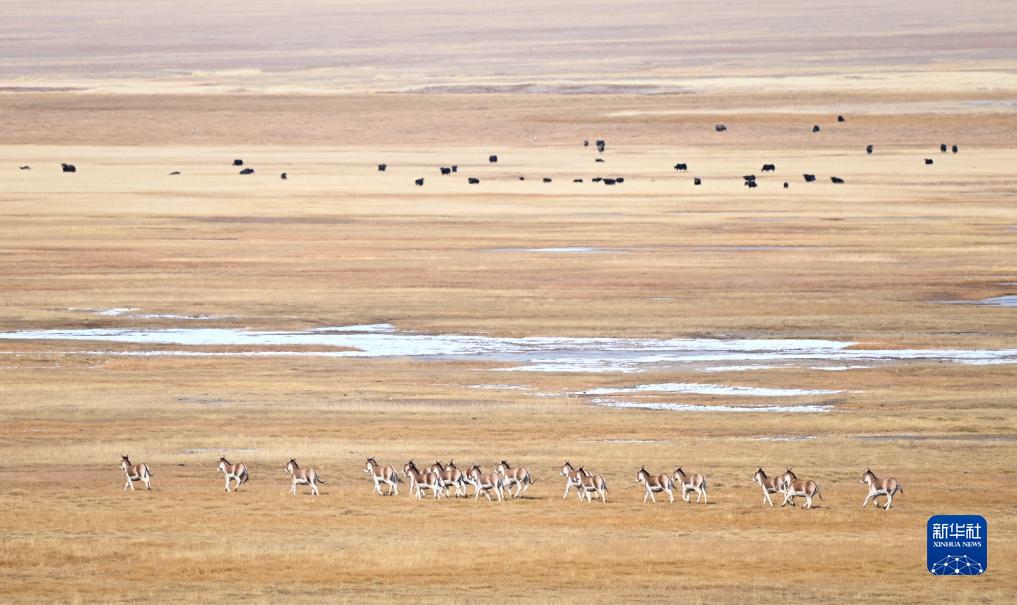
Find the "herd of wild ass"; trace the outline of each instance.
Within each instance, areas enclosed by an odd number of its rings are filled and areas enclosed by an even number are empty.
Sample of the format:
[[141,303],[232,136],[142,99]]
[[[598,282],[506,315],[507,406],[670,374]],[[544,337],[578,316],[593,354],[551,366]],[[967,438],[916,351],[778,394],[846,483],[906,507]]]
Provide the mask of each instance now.
[[[612,186],[625,183],[625,177],[617,176],[606,177],[599,176],[591,178],[591,182]],[[232,166],[240,168],[239,175],[255,175],[255,169],[246,165],[242,158],[233,159]],[[448,176],[460,173],[458,164],[437,167],[441,176]],[[758,187],[756,174],[742,175],[744,186],[753,190]],[[955,154],[959,152],[959,145],[942,143],[938,147],[942,154],[951,151]],[[679,162],[672,165],[675,172],[683,173],[689,171],[688,162]],[[599,155],[606,151],[606,140],[595,140],[595,146]],[[73,173],[78,170],[74,164],[61,163],[62,172]],[[816,183],[817,179],[816,174],[802,173],[804,183]],[[763,163],[760,172],[776,172],[776,165],[772,163]],[[476,176],[467,176],[467,184],[476,186],[482,181]],[[830,182],[834,184],[845,184],[843,177],[830,175]],[[487,159],[489,164],[497,164],[499,160],[498,154],[490,154]],[[727,132],[727,127],[723,124],[715,124],[715,131],[719,133]],[[377,172],[387,172],[389,165],[385,163],[378,163]],[[425,176],[414,179],[415,186],[423,187],[425,183]],[[693,176],[693,186],[703,185],[703,177]],[[874,145],[868,144],[865,149],[866,155],[872,155],[875,150]],[[817,124],[812,126],[812,133],[821,133],[821,127]],[[837,123],[845,123],[847,118],[839,114],[836,118]],[[925,157],[924,165],[934,165],[934,159]],[[542,183],[549,183],[553,181],[552,177],[542,176]],[[584,178],[573,178],[572,183],[584,183]],[[787,190],[790,186],[789,181],[783,180],[783,188]],[[281,172],[280,179],[288,180],[288,173]],[[30,165],[21,165],[20,170],[32,170]],[[597,156],[594,162],[605,163],[604,158]],[[583,147],[590,147],[590,140],[583,140]],[[518,181],[526,181],[525,176],[517,175]],[[170,175],[181,175],[181,171],[171,171]]]
[[[371,457],[366,460],[363,473],[370,475],[376,494],[393,496],[399,494],[399,484],[408,482],[410,494],[421,500],[426,493],[435,499],[446,497],[468,497],[468,490],[472,485],[475,502],[482,495],[492,502],[492,493],[498,501],[506,500],[506,494],[514,498],[522,497],[536,481],[526,467],[512,467],[504,460],[497,464],[494,471],[486,473],[474,463],[465,470],[458,468],[452,460],[446,465],[438,461],[422,470],[411,459],[403,466],[401,476],[394,466],[381,464]],[[702,473],[686,473],[680,466],[672,473],[652,474],[642,466],[635,476],[634,484],[642,485],[645,490],[643,504],[649,499],[656,503],[656,494],[666,494],[671,503],[675,502],[674,492],[678,490],[684,502],[691,503],[691,494],[696,493],[696,503],[708,503],[708,480]],[[789,466],[782,474],[771,477],[758,467],[751,480],[761,488],[764,503],[773,506],[770,494],[783,495],[782,507],[788,504],[795,506],[795,497],[805,498],[804,508],[812,509],[814,496],[824,500],[817,481],[799,479]],[[580,501],[592,502],[594,496],[606,504],[608,487],[604,477],[566,460],[558,473],[565,481],[564,500],[573,489]],[[879,479],[868,467],[859,481],[869,487],[862,508],[872,501],[874,505],[889,510],[896,492],[903,492],[903,487],[895,478]],[[314,468],[303,468],[292,458],[284,465],[284,472],[291,477],[290,494],[296,495],[298,486],[308,485],[313,496],[319,495],[318,485],[326,483]],[[225,476],[225,492],[236,491],[251,479],[245,463],[231,463],[221,455],[216,468]],[[123,490],[134,490],[133,482],[141,481],[151,491],[152,474],[147,464],[132,464],[127,455],[122,455],[121,467],[127,479]],[[886,496],[886,505],[881,505],[877,500],[881,496]]]

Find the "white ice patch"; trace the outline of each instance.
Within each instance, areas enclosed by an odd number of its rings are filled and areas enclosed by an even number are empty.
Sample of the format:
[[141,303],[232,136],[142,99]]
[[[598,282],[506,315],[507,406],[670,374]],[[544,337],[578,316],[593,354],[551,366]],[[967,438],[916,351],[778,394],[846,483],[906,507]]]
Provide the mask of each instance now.
[[704,405],[680,403],[655,403],[631,402],[604,399],[591,402],[596,406],[630,409],[638,409],[687,412],[744,413],[819,413],[830,412],[834,409],[832,405],[816,405],[782,406],[775,405],[765,406]]
[[370,324],[343,326],[314,328],[308,331],[311,333],[327,333],[334,332],[338,333],[349,332],[380,333],[393,333],[397,330],[392,324],[384,323]]
[[[646,339],[543,337],[503,338],[454,334],[422,334],[397,331],[386,324],[296,331],[263,331],[238,328],[209,328],[183,327],[168,329],[145,328],[61,329],[0,332],[0,340],[86,341],[109,343],[189,347],[210,346],[244,347],[247,351],[212,354],[195,351],[190,354],[211,356],[286,356],[371,358],[380,357],[448,358],[512,364],[503,371],[574,372],[607,372],[628,373],[706,363],[724,364],[726,370],[739,366],[782,365],[790,367],[808,367],[821,364],[844,365],[899,361],[949,362],[974,365],[1017,363],[1017,349],[977,350],[947,349],[858,350],[849,348],[855,343],[843,341],[792,339]],[[257,350],[264,347],[285,348],[319,347],[336,349],[331,351],[287,351]],[[139,351],[131,354],[158,356],[189,354],[186,350],[179,351]]]
[[828,371],[845,371],[855,369],[866,369],[871,368],[871,366],[861,365],[842,365],[840,366],[812,366],[809,368],[813,370]]
[[984,306],[1017,307],[1017,295],[1005,295],[984,299],[973,304]]
[[102,316],[113,316],[113,317],[125,315],[139,310],[138,308],[128,307],[119,307],[117,308],[112,308],[104,310],[96,311],[95,310],[95,314]]
[[526,391],[531,390],[532,387],[527,386],[503,384],[479,384],[475,385],[468,385],[468,388],[486,390],[507,390]]
[[712,384],[686,383],[662,383],[638,385],[633,387],[611,387],[590,389],[578,394],[591,395],[605,395],[643,393],[675,393],[724,396],[783,397],[838,394],[844,392],[837,390],[816,390],[798,389],[731,386]]
[[758,441],[777,442],[795,442],[800,441],[815,440],[816,436],[806,435],[802,436],[788,435],[781,435],[779,436],[773,436],[761,437],[757,439]]

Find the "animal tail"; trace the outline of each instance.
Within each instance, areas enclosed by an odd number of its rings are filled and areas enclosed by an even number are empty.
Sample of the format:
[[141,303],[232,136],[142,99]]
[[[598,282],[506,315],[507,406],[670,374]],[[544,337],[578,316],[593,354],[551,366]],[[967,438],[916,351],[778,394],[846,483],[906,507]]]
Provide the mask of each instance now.
[[816,487],[816,494],[821,498],[819,499],[825,500],[820,490],[818,484]]
[[317,483],[326,484],[327,482],[318,475],[316,475],[316,481]]

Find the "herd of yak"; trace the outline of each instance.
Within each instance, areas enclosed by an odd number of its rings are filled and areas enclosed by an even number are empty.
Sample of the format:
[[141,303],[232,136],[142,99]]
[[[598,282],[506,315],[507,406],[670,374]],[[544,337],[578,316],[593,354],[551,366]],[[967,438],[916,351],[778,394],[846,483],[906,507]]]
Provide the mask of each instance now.
[[[592,182],[610,186],[625,183],[624,177],[593,177]],[[234,159],[232,166],[241,168],[239,175],[255,175],[254,168],[244,166],[243,159]],[[459,173],[459,165],[439,166],[439,171],[442,177]],[[742,176],[745,187],[753,189],[758,186],[755,174]],[[943,142],[940,146],[940,153],[958,153],[959,149],[956,144],[949,146]],[[75,173],[77,170],[75,164],[61,163],[63,173]],[[677,172],[685,172],[689,169],[687,163],[678,162],[672,168]],[[761,166],[761,172],[776,172],[776,164],[766,163]],[[598,153],[603,153],[606,148],[606,141],[596,139],[595,144]],[[815,174],[804,173],[802,176],[805,183],[814,183],[817,179]],[[834,184],[844,184],[844,179],[837,176],[830,176],[830,181]],[[727,132],[727,126],[721,123],[715,125],[715,132]],[[487,158],[490,164],[498,164],[498,155],[492,154]],[[480,183],[480,179],[475,177],[467,177],[468,184],[475,185]],[[424,187],[425,178],[421,177],[414,180],[415,186]],[[692,178],[694,187],[702,185],[702,178],[697,176]],[[388,165],[380,162],[377,166],[378,172],[386,172]],[[874,146],[870,144],[866,146],[866,153],[871,155],[874,151]],[[812,127],[812,133],[821,132],[821,127],[817,124]],[[932,165],[935,161],[931,158],[924,158],[925,165]],[[844,115],[837,115],[837,122],[846,122]],[[553,182],[551,177],[542,177],[542,182],[547,183]],[[288,180],[288,175],[283,171],[280,175],[281,180]],[[572,183],[583,183],[583,178],[573,178]],[[590,147],[590,140],[583,140],[583,147]],[[29,165],[21,165],[20,170],[31,170]],[[604,159],[596,156],[595,162],[603,163]],[[789,188],[789,181],[783,181],[783,188]],[[180,175],[180,171],[172,171],[169,175]],[[525,181],[525,176],[518,176],[518,181]]]

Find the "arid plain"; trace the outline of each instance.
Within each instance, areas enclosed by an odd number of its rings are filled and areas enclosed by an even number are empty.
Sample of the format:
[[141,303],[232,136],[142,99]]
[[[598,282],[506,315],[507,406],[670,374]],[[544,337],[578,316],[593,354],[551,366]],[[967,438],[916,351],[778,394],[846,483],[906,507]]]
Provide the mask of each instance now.
[[[1017,293],[1017,93],[1012,65],[986,59],[991,71],[921,64],[896,77],[867,64],[859,81],[840,63],[790,82],[768,70],[703,66],[688,82],[648,75],[660,95],[619,88],[548,91],[515,91],[525,74],[507,73],[497,86],[467,70],[468,89],[308,91],[306,73],[291,74],[277,90],[268,75],[220,74],[211,93],[175,81],[50,74],[6,78],[0,101],[0,596],[4,602],[379,601],[657,602],[871,601],[880,602],[1005,602],[1017,584],[1017,410],[1017,322],[1011,296]],[[526,465],[537,481],[522,500],[485,502],[377,496],[362,469],[367,456],[401,467],[405,461]],[[933,578],[925,568],[925,524],[930,514],[977,513],[989,519],[989,573],[977,578]],[[679,465],[709,476],[710,504],[646,504],[633,480],[640,466],[663,473]],[[788,465],[823,488],[816,509],[768,507],[750,477],[758,466],[777,473]],[[605,475],[608,503],[563,500],[559,470],[565,458]],[[819,354],[733,355],[728,343],[779,340],[841,342]],[[861,507],[867,466],[904,484],[890,512]],[[637,338],[645,349],[676,342],[722,343],[716,356],[611,356]],[[291,496],[283,465],[293,456],[326,479],[321,497]],[[120,453],[152,466],[154,490],[124,493]],[[226,495],[215,465],[220,453],[251,468],[252,482]],[[386,353],[338,345],[349,325]],[[294,341],[250,341],[250,334],[297,335]],[[676,392],[632,391],[632,386],[686,385]],[[590,180],[597,176],[626,178],[613,188]],[[239,177],[234,157],[257,170]],[[581,141],[607,140],[602,155]],[[745,174],[757,174],[759,188],[743,187]]]

